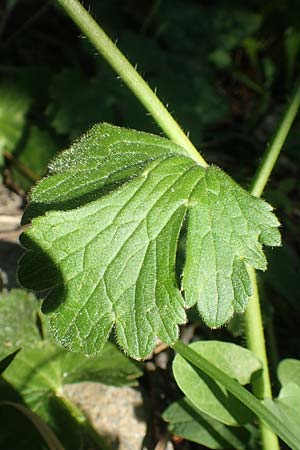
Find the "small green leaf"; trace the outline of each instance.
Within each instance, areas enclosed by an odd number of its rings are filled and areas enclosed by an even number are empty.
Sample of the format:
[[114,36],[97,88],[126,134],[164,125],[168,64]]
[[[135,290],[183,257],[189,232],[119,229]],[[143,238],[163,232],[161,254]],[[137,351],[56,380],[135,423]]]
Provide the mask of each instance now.
[[296,359],[285,359],[280,362],[277,370],[278,378],[280,382],[283,387],[288,384],[290,383],[294,383],[300,386],[300,361]]
[[40,337],[36,323],[38,307],[38,303],[34,296],[21,289],[15,289],[8,293],[0,293],[0,360],[22,347],[24,343],[29,344],[41,338]]
[[268,408],[282,420],[289,428],[293,432],[297,435],[299,435],[299,421],[300,399],[300,361],[295,359],[284,359],[279,364],[277,370],[278,378],[282,386],[278,397],[273,400],[265,400],[264,402]]
[[[181,355],[176,355],[173,365],[173,372],[177,383],[180,388],[196,408],[227,425],[234,426],[251,422],[254,417],[253,413],[243,404],[233,396],[219,383],[210,378],[195,367],[192,367]],[[262,364],[252,352],[246,349],[231,343],[216,341],[194,342],[189,347],[220,369],[243,385],[248,384],[255,373],[262,369]]]
[[273,401],[269,399],[264,400],[265,405],[283,422],[284,422],[291,432],[298,436],[299,436],[299,422],[300,400],[300,388],[299,384],[293,383],[288,383],[282,387],[278,398]]
[[168,424],[169,431],[174,434],[212,449],[222,449],[226,450],[239,449],[250,449],[249,445],[250,433],[246,428],[232,427],[225,426],[225,425],[196,409],[194,405],[185,398],[184,398],[172,404],[171,404],[163,414],[163,418]]
[[[219,327],[230,319],[235,312],[244,312],[252,289],[245,264],[265,271],[266,261],[261,245],[280,245],[279,223],[268,204],[244,191],[228,176],[216,167],[203,168],[187,156],[185,150],[165,139],[144,133],[119,128],[104,124],[95,126],[89,133],[58,157],[50,166],[50,176],[41,181],[32,192],[31,203],[23,221],[47,212],[44,216],[35,218],[22,238],[22,243],[29,251],[21,262],[19,278],[25,286],[37,289],[53,287],[43,306],[43,311],[49,315],[51,330],[57,342],[72,350],[92,354],[101,351],[114,325],[118,342],[129,355],[135,358],[143,358],[151,352],[158,337],[169,345],[178,339],[178,325],[186,321],[185,308],[197,304],[201,316],[210,327]],[[187,226],[186,260],[182,281],[183,297],[176,283],[175,266],[178,236],[186,213],[188,217]]]
[[210,379],[215,380],[223,386],[226,386],[227,391],[234,395],[238,399],[256,415],[268,425],[291,449],[296,450],[300,448],[300,436],[288,426],[290,425],[284,421],[276,414],[275,414],[266,406],[245,388],[235,379],[219,368],[213,363],[189,346],[188,346],[179,340],[173,345],[173,349],[181,355],[192,367],[199,368],[199,378],[204,372]]

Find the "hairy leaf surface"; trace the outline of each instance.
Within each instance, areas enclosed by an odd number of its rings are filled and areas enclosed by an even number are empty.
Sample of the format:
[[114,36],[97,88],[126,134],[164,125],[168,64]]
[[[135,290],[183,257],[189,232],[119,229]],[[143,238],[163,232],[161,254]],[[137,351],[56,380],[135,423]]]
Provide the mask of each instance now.
[[[25,216],[25,221],[33,217],[32,226],[23,234],[22,243],[29,251],[22,260],[19,276],[23,285],[37,289],[53,288],[42,308],[50,317],[50,327],[57,341],[69,349],[90,354],[100,351],[114,325],[118,342],[127,353],[136,358],[142,358],[151,352],[158,337],[169,345],[178,338],[178,325],[186,322],[185,309],[197,303],[200,314],[209,327],[219,327],[231,318],[235,311],[240,313],[245,310],[251,290],[246,264],[265,271],[266,261],[261,245],[280,245],[278,222],[267,203],[250,195],[219,169],[213,166],[204,169],[186,155],[185,150],[165,139],[144,133],[122,129],[105,124],[95,126],[89,133],[58,157],[50,167],[50,176],[41,181],[32,193],[30,206]],[[175,265],[178,238],[185,216],[187,220],[186,264],[183,271],[181,292],[176,282]]]

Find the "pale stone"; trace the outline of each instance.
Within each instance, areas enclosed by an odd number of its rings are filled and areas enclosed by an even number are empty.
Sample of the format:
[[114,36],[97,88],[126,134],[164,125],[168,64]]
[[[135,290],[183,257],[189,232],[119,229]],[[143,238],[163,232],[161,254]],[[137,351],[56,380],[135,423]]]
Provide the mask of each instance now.
[[64,386],[64,390],[67,396],[79,406],[89,419],[92,425],[97,432],[106,439],[113,449],[120,450],[142,450],[146,432],[146,420],[143,405],[143,399],[140,391],[131,387],[117,387],[96,383],[85,382],[83,383],[74,384]]

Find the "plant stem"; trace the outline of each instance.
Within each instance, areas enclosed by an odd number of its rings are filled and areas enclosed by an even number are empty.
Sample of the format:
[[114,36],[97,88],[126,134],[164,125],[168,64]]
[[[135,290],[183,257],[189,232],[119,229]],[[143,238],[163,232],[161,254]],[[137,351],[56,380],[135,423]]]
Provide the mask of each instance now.
[[[245,332],[247,343],[247,347],[251,350],[258,356],[262,363],[263,367],[261,374],[254,378],[252,382],[253,391],[256,397],[262,400],[266,398],[272,399],[272,394],[270,378],[263,325],[258,288],[255,269],[248,267],[248,271],[251,281],[253,293],[244,316],[245,326]],[[259,418],[262,444],[262,448],[265,450],[279,450],[280,448],[276,434],[260,419]]]
[[[263,373],[253,381],[253,389],[256,396],[261,399],[268,398],[272,399],[272,394],[266,349],[263,325],[257,280],[255,270],[249,266],[248,270],[252,285],[253,293],[244,317],[247,343],[247,347],[255,353],[261,359],[263,366]],[[265,187],[279,155],[298,110],[300,103],[300,84],[295,91],[291,101],[284,113],[282,117],[281,122],[270,144],[267,149],[260,166],[255,174],[250,192],[256,197],[260,197]],[[276,450],[280,449],[277,437],[261,420],[260,424],[263,450]]]
[[[300,446],[300,440],[281,419],[270,410],[259,400],[233,378],[229,376],[206,359],[182,342],[179,340],[171,347],[186,360],[199,369],[211,378],[224,386],[227,391],[231,393],[244,404],[260,418],[281,437],[286,444],[290,446],[293,450],[299,450]],[[275,450],[276,446],[271,449]]]
[[281,122],[268,147],[260,165],[253,179],[250,191],[253,196],[260,197],[265,187],[286,139],[292,124],[294,120],[300,105],[300,83],[295,90],[293,95],[291,101],[282,115]]
[[80,29],[111,66],[122,80],[135,95],[169,138],[186,150],[191,158],[195,160],[200,165],[206,167],[207,164],[200,154],[157,96],[137,71],[107,35],[80,3],[79,0],[57,0]]

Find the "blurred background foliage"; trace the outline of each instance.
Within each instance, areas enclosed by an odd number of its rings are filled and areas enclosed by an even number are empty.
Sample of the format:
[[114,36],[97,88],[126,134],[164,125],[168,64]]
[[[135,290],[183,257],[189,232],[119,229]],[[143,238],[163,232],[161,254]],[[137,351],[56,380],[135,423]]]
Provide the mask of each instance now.
[[[158,94],[209,162],[220,165],[247,188],[265,148],[275,130],[284,107],[298,78],[300,66],[300,8],[298,0],[197,0],[89,0],[86,5],[92,13]],[[0,9],[0,158],[1,174],[4,184],[25,198],[32,185],[46,172],[48,162],[55,154],[97,122],[105,121],[118,125],[157,133],[161,132],[138,102],[55,3],[38,0],[1,0]],[[298,118],[295,123],[274,174],[264,195],[275,207],[282,224],[284,248],[270,251],[270,270],[261,277],[266,300],[265,315],[271,325],[270,336],[278,338],[273,355],[288,356],[299,350],[300,301],[299,287],[299,191],[300,135]],[[237,337],[241,332],[241,322],[237,318],[226,330]]]

